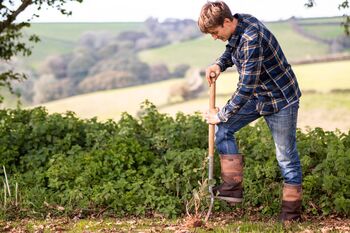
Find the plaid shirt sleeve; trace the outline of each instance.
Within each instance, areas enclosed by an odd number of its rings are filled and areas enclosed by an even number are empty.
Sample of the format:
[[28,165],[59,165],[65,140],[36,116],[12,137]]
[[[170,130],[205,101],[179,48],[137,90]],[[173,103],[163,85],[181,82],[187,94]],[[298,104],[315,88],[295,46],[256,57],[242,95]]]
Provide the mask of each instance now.
[[226,45],[226,47],[225,51],[222,55],[215,63],[218,65],[219,65],[221,72],[225,71],[228,67],[232,67],[233,65],[232,59],[231,58],[232,54],[232,50],[233,48],[228,45]]
[[[221,122],[225,122],[233,115],[237,113],[242,106],[246,103],[253,93],[254,90],[257,86],[262,67],[263,57],[263,48],[259,42],[259,38],[256,33],[254,38],[249,37],[242,44],[238,51],[238,58],[242,61],[241,65],[239,77],[239,81],[237,85],[237,89],[225,106],[218,112],[218,116]],[[227,48],[222,57],[220,57],[217,63],[220,67],[223,66],[223,70],[227,69],[229,63],[228,60],[231,60],[232,52],[228,55],[228,50]]]

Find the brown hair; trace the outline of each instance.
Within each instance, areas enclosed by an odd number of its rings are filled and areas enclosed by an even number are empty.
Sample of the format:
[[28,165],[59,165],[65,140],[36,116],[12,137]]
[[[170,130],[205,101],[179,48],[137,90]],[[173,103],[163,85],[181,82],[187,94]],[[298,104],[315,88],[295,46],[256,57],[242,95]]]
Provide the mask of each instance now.
[[201,32],[205,33],[209,33],[210,30],[223,25],[225,18],[227,18],[233,21],[233,17],[231,11],[224,1],[219,1],[211,2],[209,1],[202,7],[198,21],[198,25]]

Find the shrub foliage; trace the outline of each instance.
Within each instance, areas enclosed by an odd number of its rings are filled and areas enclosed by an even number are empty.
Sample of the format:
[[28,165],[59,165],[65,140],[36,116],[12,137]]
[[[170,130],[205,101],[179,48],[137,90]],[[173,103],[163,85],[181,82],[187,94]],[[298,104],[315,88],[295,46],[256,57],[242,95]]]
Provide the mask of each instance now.
[[[8,110],[0,110],[0,172],[4,185],[4,191],[0,191],[0,217],[5,218],[24,216],[69,215],[76,215],[109,213],[120,216],[158,213],[170,217],[179,216],[185,212],[185,202],[191,198],[194,189],[198,189],[201,182],[207,175],[207,125],[198,114],[192,115],[177,114],[175,118],[159,113],[154,105],[145,101],[137,118],[125,113],[119,122],[108,121],[103,123],[94,118],[85,120],[78,118],[72,111],[65,114],[48,114],[44,108]],[[319,128],[304,133],[298,130],[298,146],[302,163],[304,180],[303,184],[304,192],[303,208],[305,213],[316,215],[328,215],[333,214],[350,216],[350,171],[347,167],[350,163],[350,135],[338,132],[326,132]],[[258,210],[262,214],[277,215],[280,207],[282,180],[275,157],[274,144],[268,129],[263,121],[259,121],[256,125],[243,128],[237,135],[239,145],[245,158],[244,182],[245,202],[243,208]],[[216,155],[215,164],[216,179],[219,183],[219,161]],[[225,205],[217,202],[215,207],[216,211],[228,209]],[[7,192],[5,173],[2,166],[6,167],[7,181],[12,196]],[[17,196],[15,192],[16,182],[18,186]]]

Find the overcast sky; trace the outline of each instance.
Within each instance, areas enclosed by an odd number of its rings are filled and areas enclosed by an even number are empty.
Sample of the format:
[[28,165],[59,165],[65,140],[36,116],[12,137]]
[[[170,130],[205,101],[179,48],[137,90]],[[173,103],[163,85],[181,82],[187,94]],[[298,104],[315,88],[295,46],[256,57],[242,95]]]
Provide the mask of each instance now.
[[[188,18],[196,20],[200,11],[202,5],[208,1],[204,0],[84,0],[83,3],[68,4],[67,9],[72,10],[73,15],[68,17],[60,15],[57,11],[51,10],[43,10],[39,12],[40,17],[34,20],[34,22],[118,22],[143,21],[149,17],[155,17],[162,21],[167,18],[177,18],[181,19]],[[301,17],[313,17],[338,16],[348,12],[349,15],[349,10],[345,11],[339,11],[337,7],[342,0],[316,0],[317,5],[313,8],[309,9],[304,6],[307,0],[226,0],[225,2],[229,5],[233,13],[249,13],[265,21],[272,21],[282,19],[287,19],[292,16]],[[30,13],[35,13],[31,9],[24,11],[21,20],[28,18]]]

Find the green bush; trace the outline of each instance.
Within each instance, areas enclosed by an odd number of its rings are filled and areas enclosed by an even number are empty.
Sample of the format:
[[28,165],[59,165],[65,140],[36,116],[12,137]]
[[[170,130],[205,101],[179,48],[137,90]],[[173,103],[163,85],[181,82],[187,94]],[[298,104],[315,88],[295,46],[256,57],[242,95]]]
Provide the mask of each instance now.
[[[193,189],[198,189],[200,184],[207,175],[207,143],[208,127],[199,115],[185,115],[179,112],[175,118],[159,113],[153,104],[145,102],[137,118],[124,114],[119,122],[108,121],[104,123],[98,122],[95,118],[87,120],[78,119],[72,111],[65,114],[48,114],[44,108],[8,110],[0,110],[0,166],[5,166],[12,195],[4,205],[5,191],[0,191],[0,217],[4,218],[32,216],[63,215],[110,213],[121,216],[130,215],[145,215],[151,213],[160,213],[168,217],[178,216],[185,212],[185,203],[191,198]],[[350,135],[337,132],[326,132],[318,128],[305,133],[298,131],[298,147],[301,158],[304,180],[303,184],[304,192],[303,206],[306,213],[313,215],[328,215],[333,214],[350,216],[350,168]],[[245,159],[244,181],[245,201],[243,208],[251,209],[270,216],[277,215],[280,207],[282,180],[275,157],[274,144],[268,129],[263,121],[259,121],[255,126],[247,126],[237,134],[238,142]],[[219,160],[217,155],[215,161],[215,174],[219,183]],[[216,203],[215,210],[227,210],[224,204]],[[18,182],[18,203],[16,207],[14,191]],[[4,178],[4,171],[0,168],[0,176]]]

